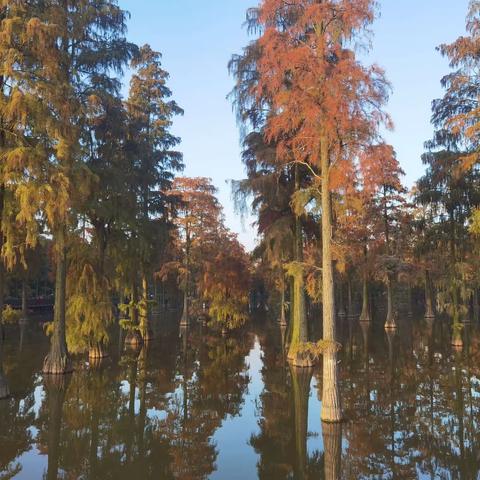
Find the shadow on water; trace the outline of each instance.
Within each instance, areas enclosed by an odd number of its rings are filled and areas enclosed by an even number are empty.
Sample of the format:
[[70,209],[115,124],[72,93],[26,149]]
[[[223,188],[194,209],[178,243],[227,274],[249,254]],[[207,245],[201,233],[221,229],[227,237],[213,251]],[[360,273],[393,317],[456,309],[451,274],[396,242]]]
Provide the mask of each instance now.
[[0,401],[0,478],[177,479],[328,479],[471,479],[479,477],[480,411],[480,333],[475,325],[464,326],[464,349],[456,350],[450,346],[450,328],[444,321],[399,319],[398,331],[385,332],[382,325],[345,317],[341,326],[343,348],[339,355],[341,391],[346,420],[341,424],[321,424],[322,364],[313,369],[289,368],[285,353],[286,329],[260,321],[233,337],[213,334],[207,327],[194,323],[180,330],[176,321],[156,318],[154,341],[137,350],[125,350],[120,332],[113,333],[110,358],[94,365],[77,358],[75,374],[66,378],[43,378],[39,373],[48,342],[36,320],[7,330],[0,357],[0,390],[7,398]]

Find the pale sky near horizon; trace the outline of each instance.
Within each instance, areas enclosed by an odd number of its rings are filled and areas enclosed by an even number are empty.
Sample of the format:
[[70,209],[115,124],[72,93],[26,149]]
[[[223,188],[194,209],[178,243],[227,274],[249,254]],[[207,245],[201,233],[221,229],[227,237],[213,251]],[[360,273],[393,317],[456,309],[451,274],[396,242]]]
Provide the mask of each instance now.
[[[120,5],[131,13],[129,24],[129,38],[139,44],[148,43],[163,54],[163,66],[171,75],[169,86],[173,90],[174,98],[185,110],[185,116],[175,120],[174,133],[182,138],[181,150],[184,154],[186,166],[185,175],[211,177],[219,190],[219,197],[224,207],[228,226],[237,233],[244,244],[251,250],[255,242],[255,231],[249,226],[253,219],[248,219],[244,226],[234,211],[228,180],[244,178],[244,170],[240,158],[239,133],[230,103],[226,98],[233,85],[233,79],[228,75],[227,64],[233,53],[239,53],[249,40],[243,25],[247,8],[255,5],[258,0],[119,0]],[[420,158],[423,151],[423,143],[431,137],[430,108],[432,100],[441,96],[440,78],[449,71],[447,62],[435,49],[439,44],[450,42],[465,32],[465,20],[469,0],[380,0],[380,16],[374,25],[373,47],[369,59],[383,67],[393,86],[393,93],[387,108],[395,123],[395,132],[387,134],[387,141],[394,146],[401,164],[406,173],[405,183],[410,187],[424,171]]]

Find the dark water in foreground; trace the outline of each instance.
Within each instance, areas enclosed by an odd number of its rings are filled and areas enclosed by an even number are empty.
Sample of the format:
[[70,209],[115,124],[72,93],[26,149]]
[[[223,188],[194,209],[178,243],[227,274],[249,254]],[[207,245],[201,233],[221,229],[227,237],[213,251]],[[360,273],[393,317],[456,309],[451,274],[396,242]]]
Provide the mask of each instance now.
[[0,479],[206,479],[392,479],[479,479],[480,465],[480,334],[471,326],[466,333],[467,344],[461,353],[450,349],[448,328],[439,321],[434,325],[404,320],[396,336],[345,322],[343,329],[344,347],[341,357],[341,387],[347,421],[341,426],[321,426],[321,369],[293,371],[284,363],[279,326],[253,325],[237,339],[214,338],[195,326],[181,339],[173,323],[164,322],[153,344],[138,355],[124,353],[118,338],[113,340],[112,357],[95,370],[79,360],[74,375],[59,382],[46,381],[39,373],[48,344],[39,326],[33,323],[23,329],[19,327],[8,329],[3,365],[12,396],[0,402]]

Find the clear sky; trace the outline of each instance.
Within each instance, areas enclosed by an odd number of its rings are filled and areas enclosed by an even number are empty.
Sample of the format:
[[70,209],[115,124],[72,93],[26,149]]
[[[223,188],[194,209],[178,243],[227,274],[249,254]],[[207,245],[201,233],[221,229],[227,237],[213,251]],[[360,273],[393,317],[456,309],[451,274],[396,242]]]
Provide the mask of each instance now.
[[[239,135],[230,103],[226,98],[234,82],[228,75],[227,65],[232,53],[239,53],[248,40],[243,24],[247,7],[255,6],[256,0],[119,0],[120,5],[131,12],[129,38],[139,44],[147,43],[164,54],[164,66],[171,74],[170,86],[177,101],[185,110],[185,116],[175,120],[174,133],[182,137],[181,150],[185,153],[186,175],[211,177],[220,191],[219,196],[224,208],[229,227],[239,233],[241,241],[250,249],[254,244],[255,232],[249,226],[253,220],[248,220],[244,226],[234,211],[228,179],[243,179],[244,171],[240,159]],[[431,137],[430,112],[431,101],[441,95],[440,78],[448,72],[448,65],[435,49],[439,44],[451,42],[464,32],[468,0],[380,0],[381,14],[374,27],[373,49],[369,59],[385,68],[394,90],[388,109],[395,123],[395,132],[387,134],[387,139],[395,148],[402,166],[406,172],[406,183],[410,186],[423,172],[420,156],[423,151],[423,142]]]

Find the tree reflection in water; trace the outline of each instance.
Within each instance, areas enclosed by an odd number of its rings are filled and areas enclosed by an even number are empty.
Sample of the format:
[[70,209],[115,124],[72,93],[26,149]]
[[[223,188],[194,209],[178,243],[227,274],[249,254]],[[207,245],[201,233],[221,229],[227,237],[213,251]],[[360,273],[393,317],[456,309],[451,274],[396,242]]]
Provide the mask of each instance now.
[[[343,424],[333,425],[320,423],[322,383],[321,365],[312,370],[291,368],[285,360],[285,332],[274,322],[271,327],[260,323],[234,337],[224,338],[193,324],[179,334],[177,327],[158,328],[158,338],[140,351],[122,351],[119,357],[116,344],[107,363],[87,366],[79,361],[71,379],[43,378],[38,374],[48,343],[33,321],[14,332],[10,326],[3,354],[2,372],[11,394],[0,402],[0,478],[35,478],[40,468],[45,478],[129,479],[133,478],[208,479],[228,457],[221,453],[227,446],[214,440],[224,424],[236,419],[237,449],[246,437],[253,456],[239,461],[254,462],[258,478],[266,480],[309,479],[443,478],[472,479],[480,474],[480,459],[477,452],[480,441],[480,389],[479,368],[480,335],[475,324],[465,328],[463,350],[454,350],[450,345],[450,332],[440,319],[415,321],[401,317],[398,333],[385,332],[380,324],[361,324],[348,317],[344,326],[344,348],[340,353],[340,385],[346,419]],[[254,347],[261,351],[260,365],[250,368],[246,359]],[[248,396],[251,381],[261,385],[259,398]]]

